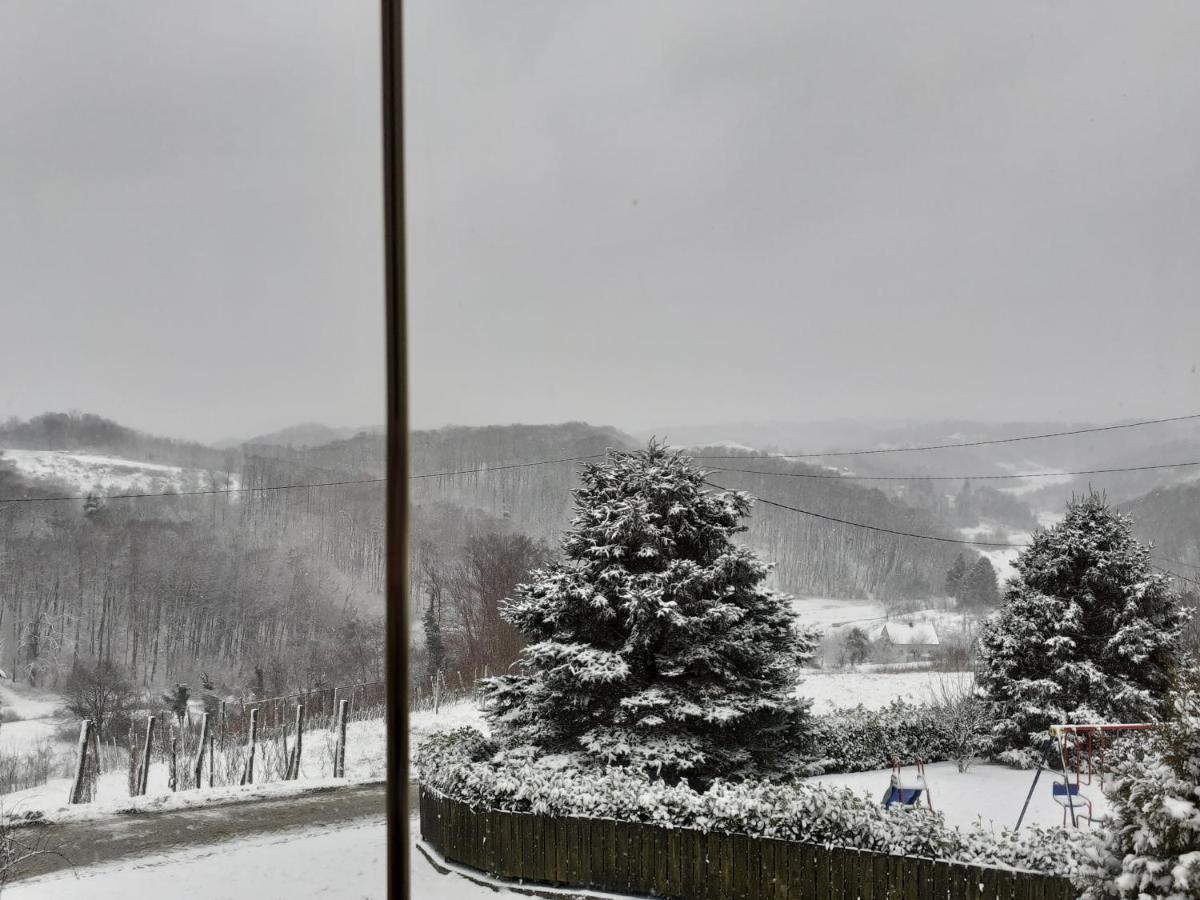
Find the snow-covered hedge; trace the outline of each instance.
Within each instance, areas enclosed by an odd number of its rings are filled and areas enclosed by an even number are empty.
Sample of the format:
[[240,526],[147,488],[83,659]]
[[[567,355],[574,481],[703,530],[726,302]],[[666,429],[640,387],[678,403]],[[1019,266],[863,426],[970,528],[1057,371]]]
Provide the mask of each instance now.
[[807,755],[813,762],[812,774],[858,772],[890,767],[895,757],[909,764],[918,757],[930,762],[955,759],[961,742],[955,735],[953,723],[946,721],[937,708],[927,705],[914,705],[897,700],[880,710],[869,710],[861,707],[839,709],[828,715],[814,716]]
[[839,845],[902,855],[922,856],[1061,874],[1074,874],[1082,860],[1081,842],[1066,829],[1029,827],[1020,833],[987,830],[978,825],[967,832],[947,825],[941,813],[925,809],[886,809],[851,790],[809,783],[717,782],[703,793],[682,784],[669,785],[630,768],[587,766],[579,757],[543,756],[513,750],[503,751],[473,728],[432,736],[417,752],[417,765],[423,785],[476,807],[553,815],[616,819]]

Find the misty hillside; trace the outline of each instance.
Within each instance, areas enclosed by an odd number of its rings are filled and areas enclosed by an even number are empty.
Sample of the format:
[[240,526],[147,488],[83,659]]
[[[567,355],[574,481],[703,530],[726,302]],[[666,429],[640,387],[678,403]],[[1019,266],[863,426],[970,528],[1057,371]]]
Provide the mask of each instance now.
[[[831,451],[899,448],[998,440],[1093,427],[1098,423],[1058,421],[991,423],[963,420],[881,423],[826,421],[800,423],[737,424],[661,429],[673,442],[694,445],[718,441],[734,441],[780,454],[827,454],[806,461],[828,465],[849,476],[950,475],[1004,476],[1023,473],[1048,473],[1038,478],[977,481],[975,487],[985,486],[1017,498],[1034,513],[1058,513],[1070,497],[1093,487],[1106,491],[1113,500],[1128,500],[1157,488],[1186,483],[1200,478],[1200,466],[1069,476],[1055,473],[1200,461],[1200,419],[1034,440],[910,452],[839,456]],[[896,497],[902,496],[898,483],[876,484]],[[960,489],[961,482],[938,482],[948,495]],[[925,491],[916,484],[908,490]],[[932,502],[927,498],[919,503],[928,506]]]
[[227,448],[238,447],[244,445],[270,445],[301,448],[316,447],[326,445],[353,437],[361,433],[380,435],[384,430],[382,426],[363,427],[333,427],[321,423],[309,422],[287,427],[276,431],[246,439],[233,439],[219,442],[217,446]]
[[[1186,566],[1200,567],[1200,484],[1193,484],[1157,489],[1143,496],[1121,504],[1121,510],[1132,517],[1136,533],[1141,541],[1153,542],[1155,555],[1160,558],[1159,564],[1178,570],[1179,574],[1194,577],[1196,572],[1187,570]],[[1183,562],[1186,568],[1167,564],[1165,560]]]
[[[77,658],[116,663],[138,683],[149,686],[173,680],[191,681],[203,670],[215,676],[225,690],[239,690],[262,668],[268,690],[275,693],[380,677],[384,563],[383,492],[381,484],[179,497],[177,491],[244,486],[258,487],[355,476],[337,465],[322,469],[296,461],[206,447],[145,434],[96,416],[49,414],[26,422],[9,421],[0,432],[0,499],[94,493],[94,500],[0,506],[0,614],[7,634],[0,666],[36,686],[57,684]],[[168,493],[139,500],[104,499],[134,490]]]
[[151,435],[122,425],[94,414],[73,412],[67,413],[49,412],[26,420],[11,418],[0,424],[0,449],[59,450],[87,451],[94,454],[109,454],[138,461],[204,469],[229,469],[233,457],[229,452],[198,443]]
[[[857,528],[758,503],[754,506],[746,541],[775,563],[777,583],[783,589],[794,594],[852,598],[872,596],[888,601],[943,595],[946,571],[959,553],[974,555],[963,545],[922,540]],[[900,531],[953,538],[958,536],[958,525],[949,509],[918,508],[888,495],[884,490],[851,482],[822,467],[752,455],[736,460],[704,460],[704,456],[729,454],[726,447],[695,448],[698,461],[712,471],[709,479],[726,488],[742,490],[784,505],[823,515]],[[751,469],[774,474],[749,474]]]

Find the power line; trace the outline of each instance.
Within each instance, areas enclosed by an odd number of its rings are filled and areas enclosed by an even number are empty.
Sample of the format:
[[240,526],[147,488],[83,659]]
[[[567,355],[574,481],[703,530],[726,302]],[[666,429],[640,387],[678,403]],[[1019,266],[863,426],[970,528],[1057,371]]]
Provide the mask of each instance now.
[[593,454],[591,455],[570,457],[494,466],[483,466],[469,469],[412,475],[408,476],[410,480],[444,477],[471,474],[484,474],[497,471],[524,468],[570,462],[585,461],[604,457],[606,454]]
[[[807,473],[746,469],[726,467],[714,467],[712,471],[805,478],[825,479],[895,481],[908,480],[941,481],[1018,479],[1025,478],[1057,477],[1154,470],[1172,468],[1200,466],[1200,461],[1167,464],[1159,464],[1131,467],[1120,467],[1062,472],[1045,472],[1014,474],[962,475],[896,475],[892,476],[846,475],[835,473]],[[773,457],[754,457],[755,461],[767,461]],[[704,459],[713,457],[694,457],[698,459]]]
[[[1018,549],[1024,549],[1031,545],[1025,544],[976,541],[921,534],[886,528],[839,518],[792,506],[760,497],[755,497],[756,502],[823,520],[881,533],[945,543]],[[1200,580],[1190,578],[1159,566],[1151,566],[1160,573],[1200,588]],[[732,490],[705,479],[704,483],[719,490],[726,491]]]
[[1160,556],[1154,556],[1159,561],[1170,565],[1181,566],[1191,569],[1200,570],[1200,566],[1193,564]]
[[[851,526],[872,531],[913,538],[955,544],[1009,548],[1024,548],[1027,544],[979,541],[928,535],[892,529],[839,518],[792,506],[756,496],[756,502],[823,520]],[[726,491],[731,490],[706,479],[704,483],[719,490]]]
[[[771,457],[777,459],[792,459],[896,453],[1003,444],[1033,440],[1134,428],[1149,425],[1189,420],[1200,419],[1200,413],[1163,418],[1144,420],[1136,422],[1014,437],[955,443],[949,443],[912,447],[830,451],[800,454],[782,454]],[[696,459],[747,459],[747,456],[734,456],[697,456]]]

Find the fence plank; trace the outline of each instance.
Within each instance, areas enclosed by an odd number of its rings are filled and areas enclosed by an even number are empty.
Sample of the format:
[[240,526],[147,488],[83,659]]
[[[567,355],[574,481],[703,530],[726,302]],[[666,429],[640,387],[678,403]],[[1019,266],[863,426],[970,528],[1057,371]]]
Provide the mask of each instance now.
[[705,834],[705,890],[702,896],[707,900],[721,900],[721,890],[723,882],[720,869],[721,857],[720,837],[718,833],[710,831]]
[[843,896],[855,900],[863,896],[863,888],[864,874],[863,870],[864,856],[856,849],[846,849],[845,854],[846,863]]
[[683,897],[680,887],[681,875],[681,840],[678,828],[669,828],[666,833],[666,851],[667,855],[666,882],[663,886],[663,896],[672,897]]
[[888,886],[888,857],[881,854],[872,856],[873,861],[874,879],[875,886],[873,892],[873,900],[888,900],[890,892]]
[[593,820],[590,825],[591,841],[591,852],[592,886],[599,886],[606,883],[605,878],[607,871],[607,850],[605,843],[608,838],[606,823],[602,820]]

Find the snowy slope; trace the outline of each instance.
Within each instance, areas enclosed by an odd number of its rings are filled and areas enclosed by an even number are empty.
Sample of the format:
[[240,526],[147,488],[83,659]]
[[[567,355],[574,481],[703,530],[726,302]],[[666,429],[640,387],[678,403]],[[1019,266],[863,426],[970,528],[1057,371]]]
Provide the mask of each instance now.
[[98,455],[66,450],[42,450],[0,449],[0,460],[10,461],[19,473],[30,480],[48,480],[69,486],[80,493],[94,492],[100,495],[159,492],[173,490],[181,492],[216,488],[237,487],[237,479],[222,473],[211,473],[200,469],[158,464],[118,457]]
[[0,727],[0,754],[18,753],[28,749],[41,742],[53,741],[58,727],[67,720],[62,698],[58,695],[5,682],[0,682]]

